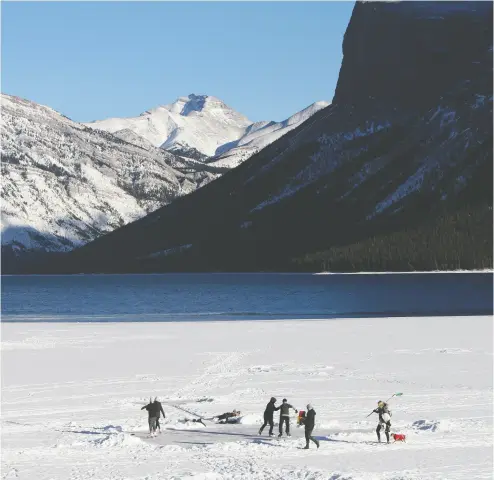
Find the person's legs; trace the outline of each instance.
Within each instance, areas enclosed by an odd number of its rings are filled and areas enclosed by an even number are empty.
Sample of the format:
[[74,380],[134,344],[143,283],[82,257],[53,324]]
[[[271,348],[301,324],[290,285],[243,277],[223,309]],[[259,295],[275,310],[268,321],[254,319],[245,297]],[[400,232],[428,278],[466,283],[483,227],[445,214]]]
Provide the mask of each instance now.
[[305,431],[305,436],[306,444],[305,449],[309,449],[309,441],[311,436],[312,430],[306,428]]
[[310,437],[310,441],[311,439],[316,445],[318,449],[320,445],[318,440],[313,437],[312,434],[312,430],[309,439]]
[[387,439],[387,443],[389,443],[390,439],[390,430],[391,424],[389,420],[388,422],[386,422],[385,434]]
[[270,418],[269,420],[268,418],[268,422],[270,426],[269,433],[270,436],[273,435],[274,423],[273,418]]
[[377,437],[379,442],[381,441],[380,434],[381,427],[381,423],[379,423],[376,429]]
[[286,423],[285,430],[288,436],[290,435],[289,426],[289,417],[285,416],[281,416],[280,419],[279,430],[279,434],[280,438],[282,436],[283,428],[283,424]]
[[263,430],[267,425],[268,424],[268,420],[265,416],[264,418],[264,422],[259,431],[259,435],[261,435]]
[[149,423],[150,434],[154,433],[156,429],[156,422],[157,418],[155,417],[149,417],[148,421]]

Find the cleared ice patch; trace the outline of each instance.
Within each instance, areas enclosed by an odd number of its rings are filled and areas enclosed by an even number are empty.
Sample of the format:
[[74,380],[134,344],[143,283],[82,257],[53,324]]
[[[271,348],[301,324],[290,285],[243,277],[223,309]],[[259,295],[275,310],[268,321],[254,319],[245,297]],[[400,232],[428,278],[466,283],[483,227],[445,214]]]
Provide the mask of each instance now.
[[206,428],[205,427],[201,422],[194,422],[193,419],[180,419],[173,423],[167,423],[166,425],[166,429],[171,430],[182,430]]

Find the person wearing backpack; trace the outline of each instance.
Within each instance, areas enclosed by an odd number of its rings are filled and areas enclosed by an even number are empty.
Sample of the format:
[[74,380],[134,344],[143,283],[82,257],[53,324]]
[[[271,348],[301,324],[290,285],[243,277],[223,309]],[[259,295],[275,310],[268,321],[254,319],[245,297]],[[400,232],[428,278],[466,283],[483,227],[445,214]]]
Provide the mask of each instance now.
[[390,441],[390,433],[389,435],[391,424],[390,420],[391,418],[391,412],[389,409],[388,404],[380,400],[378,403],[378,407],[372,412],[379,414],[379,422],[376,431],[379,443],[381,440],[380,432],[383,427],[385,430],[385,434],[387,439],[387,443],[391,442]]
[[288,403],[286,398],[284,398],[280,407],[280,416],[279,429],[279,433],[278,437],[282,437],[283,424],[285,423],[286,425],[285,429],[287,436],[291,436],[290,431],[290,427],[289,410],[292,409],[297,413],[299,412],[292,405]]

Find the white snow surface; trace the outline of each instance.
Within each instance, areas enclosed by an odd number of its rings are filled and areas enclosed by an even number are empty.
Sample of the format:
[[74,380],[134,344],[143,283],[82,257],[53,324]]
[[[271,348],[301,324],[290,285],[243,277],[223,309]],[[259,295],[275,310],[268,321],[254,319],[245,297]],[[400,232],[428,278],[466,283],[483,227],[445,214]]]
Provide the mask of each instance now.
[[[154,147],[132,132],[126,131],[116,132],[120,139],[105,132],[97,132],[71,120],[52,109],[17,97],[1,94],[1,137],[2,177],[1,188],[2,210],[2,245],[9,245],[18,250],[66,251],[136,219],[209,182],[215,175],[205,172],[203,166],[195,170],[190,161]],[[190,173],[181,173],[180,168]]]
[[174,103],[157,107],[132,118],[112,118],[84,124],[90,127],[107,131],[111,133],[123,130],[130,130],[148,141],[155,146],[167,149],[186,147],[192,147],[209,156],[213,155],[219,146],[237,139],[242,135],[244,131],[252,122],[217,98],[212,96],[191,94],[187,97],[179,97]]
[[[397,480],[450,480],[492,479],[493,445],[492,435],[493,331],[492,317],[383,318],[365,319],[148,323],[2,323],[2,440],[1,463],[2,479],[39,480],[125,479],[154,480],[170,479]],[[280,439],[257,435],[265,405],[273,394],[279,401],[285,397],[299,410],[311,402],[317,413],[314,434],[321,442],[320,449],[303,450],[303,428],[297,428],[292,418],[292,437]],[[385,400],[397,391],[404,394],[389,401],[392,412],[392,432],[407,434],[407,443],[376,444],[376,415],[366,417],[380,399]],[[162,433],[155,438],[147,438],[147,414],[139,409],[155,394],[161,399],[167,416],[162,422]],[[183,408],[207,418],[235,409],[242,411],[239,424],[221,425],[205,420],[206,427],[190,421],[194,416],[175,407]]]
[[[152,109],[132,118],[112,118],[88,123],[84,125],[113,133],[125,135],[125,139],[129,138],[128,132],[132,132],[154,146],[161,147],[170,151],[193,148],[210,157],[214,157],[213,166],[234,168],[254,154],[303,122],[319,110],[330,104],[324,101],[316,102],[281,122],[268,121],[252,122],[243,115],[239,113],[214,96],[191,94],[187,97],[180,97],[173,103]],[[134,143],[141,143],[134,139]]]
[[217,149],[215,159],[211,164],[217,166],[232,168],[236,167],[247,159],[290,131],[294,129],[304,122],[318,111],[328,106],[330,102],[322,101],[318,101],[281,122],[258,122],[249,126],[246,130],[244,135],[236,141],[225,145]]

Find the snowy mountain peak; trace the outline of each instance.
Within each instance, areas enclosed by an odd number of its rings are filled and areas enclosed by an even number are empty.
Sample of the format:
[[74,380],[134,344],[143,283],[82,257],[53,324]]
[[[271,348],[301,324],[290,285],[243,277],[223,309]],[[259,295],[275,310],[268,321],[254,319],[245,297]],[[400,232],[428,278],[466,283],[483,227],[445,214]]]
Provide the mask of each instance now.
[[231,112],[237,116],[242,118],[249,123],[251,123],[247,118],[235,111],[217,97],[206,95],[197,95],[192,93],[187,96],[178,97],[176,101],[172,103],[160,106],[155,109],[146,112],[142,115],[148,114],[157,110],[165,110],[173,114],[185,117],[195,114],[207,114],[214,110],[222,110]]
[[[178,97],[174,102],[151,109],[134,118],[113,118],[84,124],[89,127],[115,133],[123,139],[140,146],[149,144],[171,151],[196,152],[195,159],[199,156],[210,157],[222,155],[233,148],[250,144],[249,148],[244,148],[239,154],[231,155],[224,166],[235,166],[245,160],[265,146],[297,126],[319,110],[330,104],[324,101],[316,102],[282,122],[262,121],[253,123],[246,117],[230,107],[217,97],[192,93],[187,96]],[[252,142],[253,138],[263,137],[261,141]],[[137,138],[142,136],[142,142]]]
[[186,116],[192,112],[198,112],[202,111],[205,106],[208,95],[199,95],[191,94],[188,96],[188,100],[180,113],[182,116]]
[[224,144],[239,139],[244,133],[246,128],[252,123],[248,118],[231,108],[219,99],[212,96],[191,94],[185,97],[179,97],[175,102],[151,109],[134,118],[113,118],[84,124],[92,128],[103,130],[113,133],[124,130],[130,130],[142,137],[156,147],[171,149],[177,147],[196,150],[205,156],[212,156],[218,147]]

